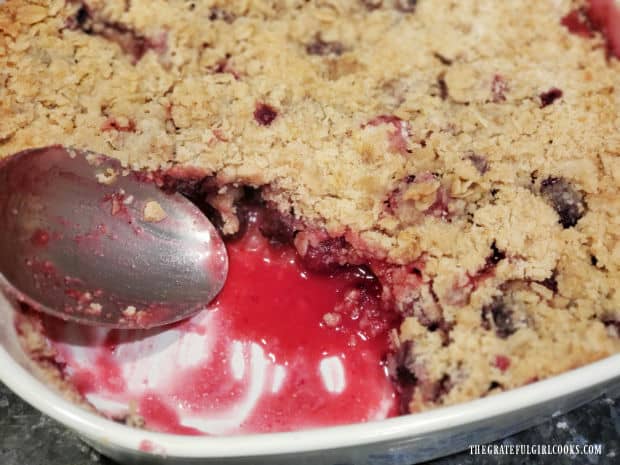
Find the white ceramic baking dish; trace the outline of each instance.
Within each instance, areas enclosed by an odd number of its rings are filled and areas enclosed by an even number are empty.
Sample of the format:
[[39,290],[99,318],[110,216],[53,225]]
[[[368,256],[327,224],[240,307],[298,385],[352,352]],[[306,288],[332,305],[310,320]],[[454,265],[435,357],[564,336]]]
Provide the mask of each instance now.
[[0,380],[27,402],[75,431],[89,444],[102,453],[122,463],[213,464],[270,464],[285,463],[308,464],[373,464],[407,465],[467,449],[470,444],[486,443],[507,436],[574,408],[604,393],[620,393],[620,354],[550,379],[476,401],[423,413],[368,423],[285,433],[222,437],[184,436],[149,432],[128,427],[91,413],[67,401],[39,379],[30,361],[19,345],[14,327],[14,311],[12,305],[0,293]]

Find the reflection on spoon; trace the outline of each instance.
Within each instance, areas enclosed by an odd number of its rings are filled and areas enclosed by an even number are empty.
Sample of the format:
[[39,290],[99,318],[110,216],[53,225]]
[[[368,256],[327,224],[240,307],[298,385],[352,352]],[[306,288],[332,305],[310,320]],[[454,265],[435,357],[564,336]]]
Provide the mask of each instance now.
[[120,328],[146,328],[160,326],[186,318],[205,308],[223,287],[228,271],[228,259],[225,246],[215,228],[199,209],[181,195],[164,193],[156,185],[133,172],[122,168],[120,162],[99,154],[55,146],[21,152],[0,162],[0,289],[36,309],[64,319],[86,324]]

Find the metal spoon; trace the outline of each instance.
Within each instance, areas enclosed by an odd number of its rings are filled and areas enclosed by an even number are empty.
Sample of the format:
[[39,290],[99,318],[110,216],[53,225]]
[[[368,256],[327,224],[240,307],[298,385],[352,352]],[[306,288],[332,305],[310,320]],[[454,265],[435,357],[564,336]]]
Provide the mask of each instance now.
[[225,246],[215,228],[196,206],[179,194],[166,194],[144,176],[122,168],[120,162],[103,155],[55,146],[21,152],[0,162],[0,289],[37,310],[80,323],[120,328],[146,328],[164,325],[186,318],[203,309],[221,290],[228,272],[228,260]]

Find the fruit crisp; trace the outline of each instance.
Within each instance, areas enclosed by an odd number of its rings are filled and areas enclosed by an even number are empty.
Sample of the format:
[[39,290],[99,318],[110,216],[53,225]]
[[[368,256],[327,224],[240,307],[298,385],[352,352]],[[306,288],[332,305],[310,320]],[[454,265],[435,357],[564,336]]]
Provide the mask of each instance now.
[[[218,216],[221,233],[230,237],[243,228],[242,205],[249,187],[278,219],[269,234],[292,242],[309,268],[325,274],[342,267],[365,265],[379,280],[381,301],[404,317],[388,363],[409,412],[469,400],[536,381],[620,352],[620,57],[620,7],[612,0],[571,1],[411,0],[304,1],[300,0],[87,0],[8,0],[0,9],[0,157],[28,148],[57,144],[93,150],[120,159],[127,167],[155,172],[161,185],[203,199]],[[325,320],[337,325],[340,315],[328,314]]]

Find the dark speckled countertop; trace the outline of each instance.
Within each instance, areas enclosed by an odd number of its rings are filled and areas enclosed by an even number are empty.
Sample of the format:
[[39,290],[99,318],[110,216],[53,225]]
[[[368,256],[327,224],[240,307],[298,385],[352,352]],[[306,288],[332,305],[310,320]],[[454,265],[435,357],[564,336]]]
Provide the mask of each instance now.
[[[432,465],[527,465],[542,464],[575,465],[597,465],[620,464],[620,396],[613,398],[603,397],[565,415],[552,418],[537,427],[497,442],[496,444],[603,444],[603,455],[579,456],[525,456],[521,455],[491,456],[472,456],[467,452],[433,461]],[[0,465],[116,465],[116,463],[98,454],[79,440],[77,436],[58,423],[27,405],[0,383]]]

